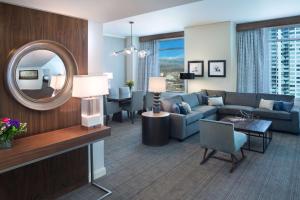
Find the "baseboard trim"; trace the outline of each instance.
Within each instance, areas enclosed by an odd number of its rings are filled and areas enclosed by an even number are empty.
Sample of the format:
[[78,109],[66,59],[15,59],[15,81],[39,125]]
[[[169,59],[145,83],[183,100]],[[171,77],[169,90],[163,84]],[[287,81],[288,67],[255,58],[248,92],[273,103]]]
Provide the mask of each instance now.
[[[104,167],[94,170],[94,179],[97,179],[106,175],[106,167]],[[90,174],[89,173],[89,183],[91,180]]]

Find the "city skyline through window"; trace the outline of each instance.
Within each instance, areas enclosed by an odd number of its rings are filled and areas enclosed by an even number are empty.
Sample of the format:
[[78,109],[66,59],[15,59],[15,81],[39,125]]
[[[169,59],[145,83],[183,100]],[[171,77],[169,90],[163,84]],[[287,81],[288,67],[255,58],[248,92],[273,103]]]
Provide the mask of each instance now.
[[275,28],[271,28],[269,31],[269,56],[271,67],[271,93],[278,94],[294,95],[296,98],[300,98],[300,25],[294,25],[296,26],[291,26]]

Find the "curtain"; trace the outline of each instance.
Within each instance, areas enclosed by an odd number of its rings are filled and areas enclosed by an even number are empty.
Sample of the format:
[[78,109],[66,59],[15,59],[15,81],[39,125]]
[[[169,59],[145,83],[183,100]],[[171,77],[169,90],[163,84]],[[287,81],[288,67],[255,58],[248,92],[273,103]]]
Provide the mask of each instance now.
[[144,58],[139,58],[138,69],[138,76],[137,89],[140,90],[147,91],[148,87],[148,81],[149,77],[158,76],[160,75],[160,71],[158,58],[159,56],[158,51],[158,42],[154,40],[155,41],[149,41],[140,43],[139,49],[142,50],[147,50],[149,51],[149,55]]
[[237,67],[238,75],[237,86],[238,92],[245,92],[256,93],[261,92],[270,93],[270,68],[269,64],[268,39],[268,29],[257,29],[255,30],[250,30],[237,33]]

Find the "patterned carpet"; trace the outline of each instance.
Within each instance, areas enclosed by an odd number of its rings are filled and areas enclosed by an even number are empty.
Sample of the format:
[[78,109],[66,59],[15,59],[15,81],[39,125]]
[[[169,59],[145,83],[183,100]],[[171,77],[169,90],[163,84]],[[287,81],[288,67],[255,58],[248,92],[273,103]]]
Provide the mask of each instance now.
[[[199,145],[199,134],[194,135],[183,142],[179,142],[172,139],[168,145],[161,147],[150,147],[146,146],[141,143],[141,123],[139,119],[133,126],[129,121],[122,123],[116,123],[112,122],[109,124],[112,128],[112,135],[105,140],[105,164],[107,171],[107,175],[97,180],[98,183],[112,190],[113,194],[105,199],[119,199],[168,200],[193,200],[191,199],[200,200],[233,200],[237,199],[248,200],[271,200],[300,199],[300,137],[288,134],[274,133],[272,141],[265,154],[261,154],[252,152],[245,151],[247,157],[235,171],[231,175],[229,171],[232,164],[214,159],[211,159],[203,165],[199,165],[203,152]],[[61,199],[88,200],[96,199],[102,194],[97,190],[89,186],[85,186],[60,198]]]

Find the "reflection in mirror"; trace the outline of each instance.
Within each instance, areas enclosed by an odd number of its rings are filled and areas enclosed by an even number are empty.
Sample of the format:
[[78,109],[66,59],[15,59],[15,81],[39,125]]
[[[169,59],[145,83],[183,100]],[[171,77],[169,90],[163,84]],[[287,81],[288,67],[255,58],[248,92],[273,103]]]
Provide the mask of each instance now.
[[66,69],[64,63],[58,55],[51,51],[47,50],[34,50],[22,57],[19,62],[16,69],[16,80],[18,88],[27,96],[33,99],[38,100],[54,97],[62,90],[66,82]]

